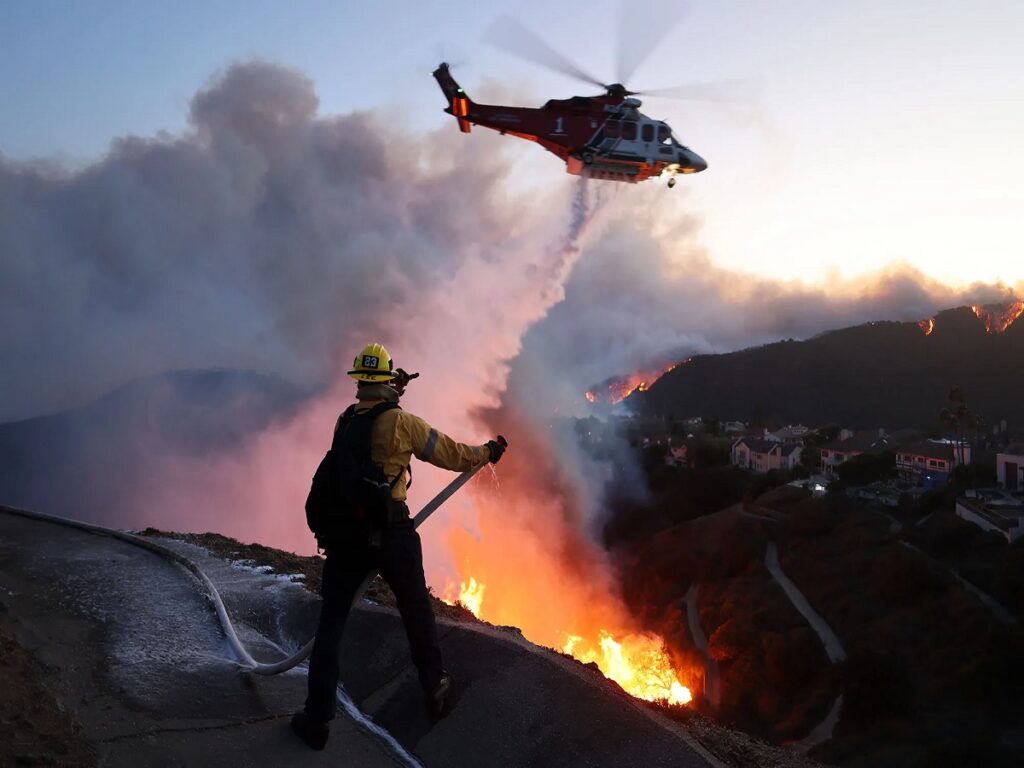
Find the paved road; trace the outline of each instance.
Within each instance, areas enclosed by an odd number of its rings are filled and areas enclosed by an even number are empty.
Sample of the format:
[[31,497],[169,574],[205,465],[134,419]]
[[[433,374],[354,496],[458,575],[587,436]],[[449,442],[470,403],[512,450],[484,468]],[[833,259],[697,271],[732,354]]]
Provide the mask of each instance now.
[[935,564],[942,569],[948,571],[960,585],[977,598],[999,621],[1008,626],[1015,626],[1018,622],[1015,616],[992,596],[965,578],[958,572],[941,561],[933,557],[923,550],[907,541],[901,539],[900,544]]
[[[0,619],[12,627],[18,639],[54,670],[62,700],[76,712],[100,753],[101,765],[161,766],[346,764],[370,767],[402,765],[392,749],[344,716],[335,721],[327,754],[313,754],[290,735],[286,717],[302,704],[305,682],[302,671],[270,678],[248,676],[226,660],[229,653],[209,604],[195,580],[181,568],[125,543],[50,524],[0,514]],[[389,609],[364,605],[355,611],[342,648],[343,683],[360,707],[426,766],[638,766],[692,768],[719,765],[675,725],[646,709],[590,669],[549,652],[540,651],[516,635],[470,625],[444,624],[441,645],[456,681],[454,710],[437,725],[427,719],[399,620]],[[243,640],[258,658],[271,659],[309,638],[318,604],[310,594],[277,580],[228,565],[192,549],[220,591]]]
[[704,684],[704,695],[708,702],[716,709],[720,706],[721,696],[721,686],[718,662],[710,655],[707,637],[700,623],[698,604],[699,585],[693,583],[688,590],[686,598],[688,623],[691,635],[695,645],[704,658],[705,677]]
[[[836,664],[846,658],[845,651],[839,639],[829,625],[813,608],[807,599],[795,584],[783,571],[780,564],[777,544],[770,541],[766,549],[765,566],[783,590],[792,604],[818,635],[832,664]],[[806,737],[792,746],[805,753],[811,749],[831,739],[841,714],[843,701],[843,695],[838,695],[825,719],[813,728]]]
[[804,617],[813,630],[817,633],[823,644],[830,661],[834,664],[845,659],[846,655],[840,640],[824,619],[814,610],[807,599],[799,589],[786,575],[782,569],[779,561],[778,548],[775,542],[769,542],[766,552],[765,565],[775,580],[782,588],[793,605]]

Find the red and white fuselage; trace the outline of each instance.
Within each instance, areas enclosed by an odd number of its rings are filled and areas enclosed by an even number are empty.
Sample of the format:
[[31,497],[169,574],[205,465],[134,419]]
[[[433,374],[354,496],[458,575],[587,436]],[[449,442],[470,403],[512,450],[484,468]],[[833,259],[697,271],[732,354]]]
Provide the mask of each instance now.
[[476,104],[470,99],[452,77],[447,64],[442,63],[433,74],[449,102],[446,112],[456,117],[461,130],[467,134],[474,124],[537,143],[563,160],[569,174],[636,183],[655,176],[666,176],[673,185],[675,175],[696,173],[707,169],[707,163],[693,151],[677,142],[667,124],[639,113],[640,101],[629,96],[622,86],[610,86],[606,95],[549,101],[541,108],[531,108]]

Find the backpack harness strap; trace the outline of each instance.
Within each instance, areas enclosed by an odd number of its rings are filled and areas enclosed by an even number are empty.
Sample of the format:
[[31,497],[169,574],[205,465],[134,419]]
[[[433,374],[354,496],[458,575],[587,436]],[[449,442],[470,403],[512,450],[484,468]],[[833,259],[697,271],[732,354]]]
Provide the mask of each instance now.
[[[367,410],[357,412],[355,404],[349,406],[343,414],[332,441],[332,450],[346,449],[355,452],[360,462],[369,465],[372,461],[371,452],[372,428],[378,416],[387,411],[401,408],[396,402],[382,402]],[[409,477],[407,488],[412,485],[412,471],[410,463],[398,472],[388,485],[393,490],[400,478],[407,472]]]

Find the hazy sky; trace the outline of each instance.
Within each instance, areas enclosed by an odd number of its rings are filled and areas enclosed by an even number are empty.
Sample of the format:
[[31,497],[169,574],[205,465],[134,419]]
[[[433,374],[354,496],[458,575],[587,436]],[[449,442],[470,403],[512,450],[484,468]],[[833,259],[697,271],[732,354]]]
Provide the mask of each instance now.
[[[628,84],[640,88],[728,78],[748,78],[761,92],[747,109],[649,99],[643,111],[670,122],[680,140],[709,160],[709,170],[668,191],[661,183],[643,198],[671,213],[692,212],[702,218],[701,238],[715,264],[776,277],[816,280],[855,275],[902,259],[945,281],[1024,280],[1024,150],[1024,1],[863,0],[855,4],[791,0],[724,0],[690,3],[688,12]],[[7,159],[55,158],[81,167],[119,136],[184,131],[189,99],[212,75],[234,61],[256,57],[299,67],[314,80],[324,114],[379,107],[405,128],[424,131],[444,125],[443,100],[429,73],[442,57],[457,64],[456,75],[471,95],[504,93],[526,105],[593,90],[509,56],[482,41],[489,24],[503,12],[514,16],[597,76],[613,79],[618,2],[485,4],[469,0],[439,3],[245,2],[122,1],[46,2],[0,1],[0,151]],[[651,34],[670,16],[662,2],[630,2],[630,36]],[[539,155],[526,184],[564,183],[560,163],[524,141],[518,152]]]

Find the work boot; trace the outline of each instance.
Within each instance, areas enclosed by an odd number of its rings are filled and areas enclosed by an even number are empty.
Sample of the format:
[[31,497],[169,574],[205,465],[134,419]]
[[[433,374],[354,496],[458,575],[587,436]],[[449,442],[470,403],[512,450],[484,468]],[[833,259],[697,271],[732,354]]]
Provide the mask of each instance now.
[[432,718],[439,719],[443,717],[447,714],[447,706],[452,683],[451,676],[444,671],[438,683],[427,696],[427,706]]
[[329,724],[311,720],[303,710],[293,715],[291,722],[292,730],[311,748],[315,750],[324,750],[329,734]]

